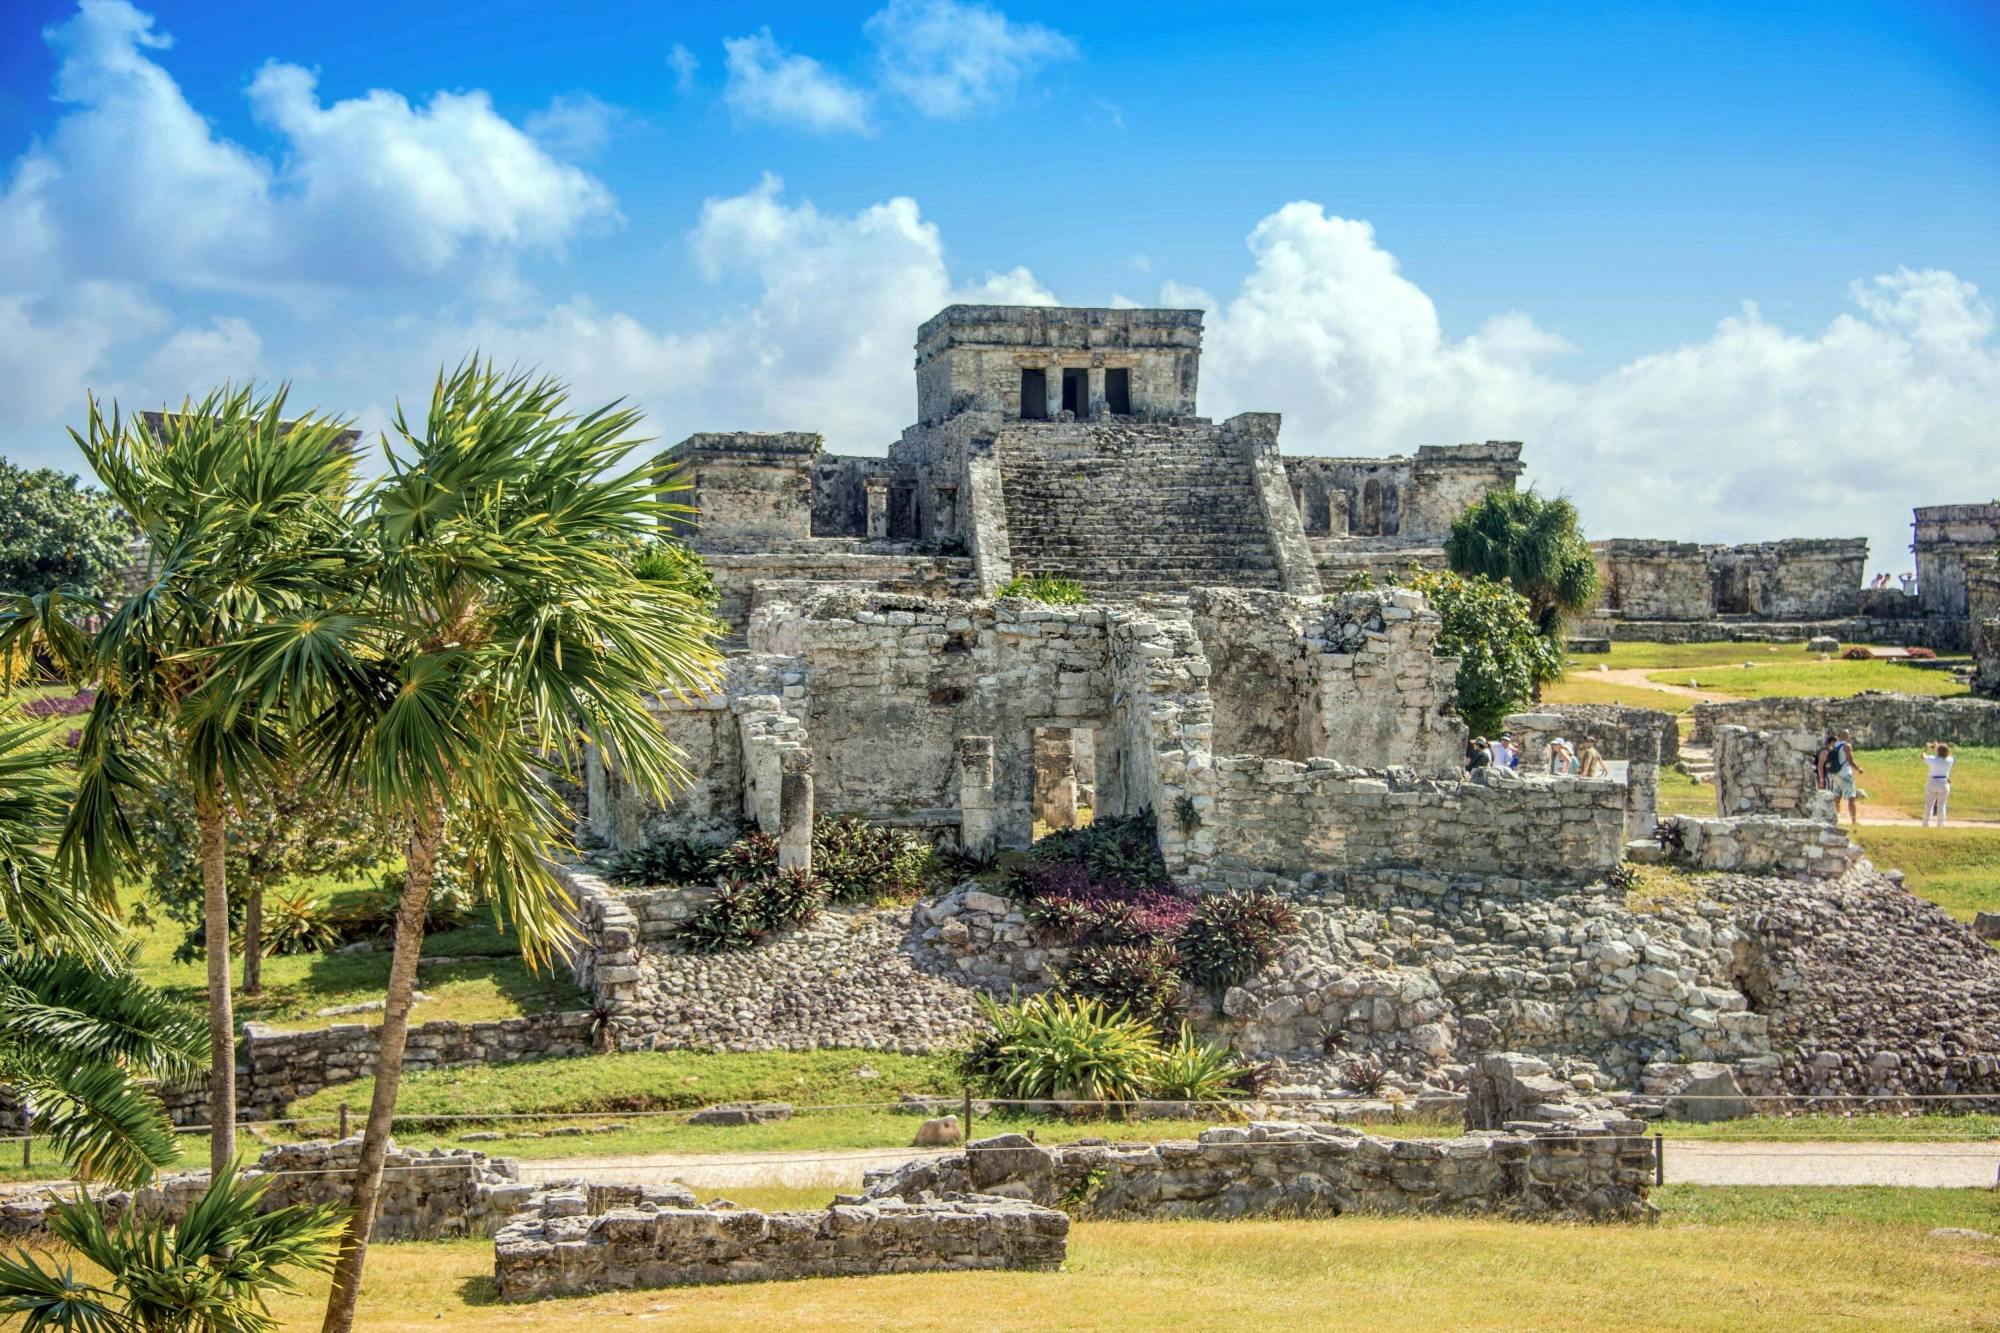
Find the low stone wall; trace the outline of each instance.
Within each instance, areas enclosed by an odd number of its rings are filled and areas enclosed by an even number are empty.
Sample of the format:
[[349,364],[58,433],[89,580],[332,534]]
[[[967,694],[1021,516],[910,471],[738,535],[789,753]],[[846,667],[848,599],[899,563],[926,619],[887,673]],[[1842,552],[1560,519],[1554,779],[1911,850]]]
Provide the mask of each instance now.
[[1643,1220],[1656,1212],[1644,1197],[1654,1172],[1654,1150],[1640,1121],[1611,1118],[1536,1124],[1519,1132],[1472,1131],[1457,1139],[1385,1139],[1337,1125],[1275,1121],[1209,1129],[1192,1141],[1041,1147],[1017,1133],[975,1142],[962,1154],[872,1174],[865,1189],[871,1198],[923,1200],[969,1190],[1064,1207],[1078,1219],[1119,1220],[1436,1213],[1567,1221]]
[[[404,1150],[391,1146],[387,1158],[372,1240],[393,1241],[491,1235],[541,1188],[518,1181],[515,1162],[462,1149]],[[311,1141],[268,1148],[242,1178],[268,1182],[262,1203],[266,1211],[297,1204],[346,1203],[362,1145],[358,1137],[335,1142]],[[209,1187],[206,1171],[169,1175],[135,1191],[92,1191],[112,1221],[127,1214],[167,1223],[178,1222]],[[44,1243],[52,1239],[47,1225],[53,1202],[74,1197],[74,1191],[41,1189],[0,1197],[0,1239],[20,1243]]]
[[1626,788],[1615,781],[1534,775],[1516,778],[1485,772],[1466,782],[1415,778],[1404,771],[1372,772],[1317,758],[1302,762],[1233,756],[1215,759],[1214,814],[1202,816],[1212,834],[1206,864],[1196,867],[1198,875],[1235,886],[1301,882],[1308,874],[1416,866],[1442,874],[1488,873],[1575,883],[1599,877],[1623,857]]
[[1967,646],[1970,623],[1963,617],[1926,616],[1908,617],[1865,617],[1819,620],[1763,620],[1748,618],[1693,620],[1626,619],[1613,616],[1588,618],[1579,624],[1578,632],[1625,642],[1684,643],[1727,642],[1798,644],[1802,653],[1808,640],[1826,635],[1842,642],[1890,646],[1928,647],[1940,652],[1963,652]]
[[1673,862],[1695,869],[1812,880],[1832,880],[1844,876],[1862,860],[1862,852],[1839,826],[1813,819],[1754,816],[1709,819],[1672,815],[1666,822],[1679,830],[1684,843]]
[[1626,763],[1626,832],[1628,837],[1648,836],[1656,822],[1660,766],[1673,763],[1680,755],[1677,718],[1663,711],[1619,705],[1542,705],[1532,711],[1508,715],[1503,722],[1521,750],[1523,771],[1546,772],[1550,741],[1561,736],[1575,748],[1594,736],[1601,755],[1608,761]]
[[1693,708],[1693,743],[1710,744],[1718,726],[1735,725],[1757,730],[1805,730],[1821,738],[1830,730],[1852,732],[1857,749],[1914,748],[1939,739],[1956,745],[2000,745],[2000,702],[1872,691],[1845,698],[1772,698],[1696,704]]
[[836,1204],[822,1211],[766,1212],[718,1204],[699,1208],[685,1192],[571,1188],[545,1193],[495,1237],[495,1277],[502,1300],[512,1302],[562,1294],[686,1285],[917,1272],[981,1270],[1054,1270],[1065,1261],[1070,1218],[1054,1208],[1006,1198],[966,1197],[913,1203],[894,1198]]
[[[366,1077],[372,1070],[380,1048],[378,1025],[346,1024],[301,1031],[288,1031],[246,1022],[238,1047],[236,1078],[239,1112],[249,1118],[277,1116],[291,1103],[328,1087]],[[540,1059],[587,1054],[596,1048],[594,1015],[588,1011],[570,1011],[466,1023],[444,1020],[421,1024],[408,1030],[404,1066],[406,1071],[480,1064],[511,1064]],[[209,1109],[206,1080],[190,1086],[163,1090],[163,1098],[176,1125],[206,1124]]]
[[1719,813],[1724,817],[1742,815],[1774,815],[1832,823],[1835,815],[1833,795],[1818,786],[1816,768],[1820,737],[1806,730],[1761,731],[1730,725],[1714,729],[1715,786]]
[[1067,961],[1068,949],[1041,944],[1017,902],[968,884],[930,903],[918,903],[912,910],[912,943],[917,958],[947,976],[955,974],[967,984],[1002,995],[1014,990],[1033,992],[1047,987],[1054,972]]

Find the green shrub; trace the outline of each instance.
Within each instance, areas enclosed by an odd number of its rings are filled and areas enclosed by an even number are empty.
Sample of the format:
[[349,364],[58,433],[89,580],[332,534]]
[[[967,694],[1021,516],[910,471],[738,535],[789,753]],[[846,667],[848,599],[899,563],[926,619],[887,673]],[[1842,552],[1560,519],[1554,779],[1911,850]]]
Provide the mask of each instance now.
[[725,879],[762,879],[777,874],[779,856],[777,838],[761,831],[751,830],[716,854],[713,872]]
[[1060,973],[1059,982],[1070,993],[1098,1000],[1165,1028],[1177,1018],[1182,1008],[1182,980],[1179,955],[1171,941],[1158,938],[1134,942],[1084,947],[1074,951]]
[[1083,587],[1078,581],[1065,576],[1046,574],[1015,575],[997,590],[996,597],[1022,598],[1051,605],[1074,605],[1086,603],[1089,599]]
[[722,847],[717,844],[655,834],[638,846],[617,853],[610,862],[608,874],[613,883],[631,886],[658,886],[707,883],[714,876]]
[[1862,661],[1873,660],[1874,654],[1870,649],[1860,646],[1853,646],[1848,648],[1841,653],[1841,658],[1845,660]]
[[338,947],[342,941],[342,933],[335,914],[322,896],[307,890],[275,890],[266,892],[261,927],[264,952],[271,955],[288,955],[323,952]]
[[1149,1095],[1155,1099],[1197,1102],[1217,1101],[1244,1096],[1254,1066],[1239,1060],[1229,1047],[1197,1040],[1186,1024],[1182,1024],[1175,1041],[1163,1047],[1156,1060],[1149,1086]]
[[712,612],[719,606],[720,600],[711,572],[702,557],[683,542],[672,538],[660,538],[646,544],[632,560],[633,573],[642,580],[674,586],[697,601],[706,610]]
[[1153,815],[1150,810],[1129,816],[1097,820],[1086,826],[1055,832],[1035,843],[1026,856],[1028,864],[1014,878],[1014,892],[1027,898],[1034,894],[1022,891],[1021,879],[1034,877],[1036,866],[1070,864],[1081,866],[1095,883],[1135,888],[1160,886],[1169,880],[1159,849]]
[[963,1076],[988,1096],[1005,1099],[1128,1102],[1144,1095],[1158,1054],[1153,1030],[1141,1020],[1089,998],[1047,993],[1002,1006],[982,995],[981,1004],[990,1026],[960,1058]]
[[829,901],[839,903],[870,901],[883,898],[904,899],[915,897],[943,876],[946,868],[929,845],[902,831],[867,823],[852,817],[823,817],[815,821],[813,832],[813,871],[824,884]]
[[1184,973],[1193,984],[1218,992],[1247,979],[1275,957],[1283,938],[1299,929],[1296,912],[1282,899],[1264,890],[1210,895],[1201,899],[1192,918],[1177,937]]

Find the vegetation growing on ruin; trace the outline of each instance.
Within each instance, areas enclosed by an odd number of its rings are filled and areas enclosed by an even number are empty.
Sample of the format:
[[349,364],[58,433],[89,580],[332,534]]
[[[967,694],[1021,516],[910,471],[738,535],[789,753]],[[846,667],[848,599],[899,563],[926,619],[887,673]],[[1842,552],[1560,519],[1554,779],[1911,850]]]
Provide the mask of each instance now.
[[1078,605],[1088,602],[1088,596],[1081,583],[1069,576],[1045,574],[1019,574],[1010,579],[997,590],[995,596],[999,598],[1021,598],[1049,605]]
[[1262,1077],[1261,1068],[1240,1060],[1225,1047],[1198,1040],[1183,1023],[1170,1040],[1143,1017],[1091,997],[1066,995],[1058,990],[1003,1004],[980,998],[987,1027],[973,1038],[960,1057],[957,1071],[980,1095],[1016,1101],[1073,1100],[1113,1103],[1227,1099],[1249,1095]]
[[1504,717],[1534,696],[1538,688],[1561,675],[1563,661],[1558,643],[1540,631],[1531,603],[1504,583],[1487,577],[1434,570],[1412,570],[1406,584],[1423,594],[1443,621],[1433,647],[1436,655],[1458,658],[1456,707],[1474,733],[1496,734]]

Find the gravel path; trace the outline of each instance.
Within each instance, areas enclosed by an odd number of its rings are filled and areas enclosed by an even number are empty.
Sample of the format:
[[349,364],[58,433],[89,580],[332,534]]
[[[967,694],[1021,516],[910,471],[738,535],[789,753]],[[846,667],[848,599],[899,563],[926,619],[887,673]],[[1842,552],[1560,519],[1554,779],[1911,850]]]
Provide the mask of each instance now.
[[[1668,1139],[1664,1152],[1668,1183],[1727,1185],[1879,1185],[1933,1187],[1988,1187],[2000,1180],[2000,1142],[1721,1142]],[[722,1155],[669,1154],[617,1159],[582,1158],[522,1163],[524,1177],[575,1176],[647,1183],[679,1182],[700,1190],[776,1185],[856,1190],[863,1169],[942,1154],[892,1148],[886,1149]]]

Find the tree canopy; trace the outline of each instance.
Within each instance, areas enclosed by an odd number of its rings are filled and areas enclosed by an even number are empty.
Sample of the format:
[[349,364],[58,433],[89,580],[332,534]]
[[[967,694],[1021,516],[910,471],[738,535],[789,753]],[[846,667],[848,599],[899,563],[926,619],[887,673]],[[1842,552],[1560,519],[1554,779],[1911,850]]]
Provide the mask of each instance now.
[[105,493],[85,485],[76,477],[47,468],[30,470],[0,458],[0,595],[31,595],[64,586],[91,598],[110,595],[125,561],[134,529],[115,501]]
[[1532,491],[1492,491],[1455,518],[1444,545],[1453,572],[1505,581],[1530,603],[1539,633],[1552,640],[1558,639],[1567,620],[1594,610],[1600,591],[1600,577],[1572,502],[1562,497],[1549,498]]
[[1503,583],[1478,575],[1467,576],[1448,571],[1418,570],[1407,577],[1407,585],[1423,593],[1444,621],[1433,651],[1458,658],[1458,710],[1475,732],[1495,733],[1505,715],[1532,697],[1536,687],[1560,675],[1562,657],[1555,644],[1540,631],[1529,601]]

